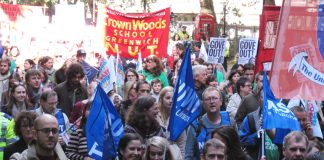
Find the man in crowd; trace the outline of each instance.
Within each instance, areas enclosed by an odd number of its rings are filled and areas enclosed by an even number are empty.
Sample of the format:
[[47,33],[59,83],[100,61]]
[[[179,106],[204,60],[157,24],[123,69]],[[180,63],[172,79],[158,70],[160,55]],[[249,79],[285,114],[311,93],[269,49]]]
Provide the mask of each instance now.
[[309,120],[308,122],[307,115],[307,114],[305,110],[302,106],[295,106],[290,109],[294,114],[298,120],[300,124],[302,130],[305,134],[309,140],[315,139],[314,138],[313,133],[313,129],[312,125]]
[[189,127],[188,132],[185,150],[185,160],[190,160],[199,159],[202,148],[205,142],[211,138],[211,132],[215,129],[219,127],[224,126],[235,125],[234,121],[230,118],[228,112],[224,111],[219,111],[222,104],[222,98],[220,92],[216,88],[212,87],[208,87],[202,95],[202,105],[206,112],[201,118],[199,118],[198,122],[195,122]]
[[251,83],[254,82],[254,75],[255,77],[254,73],[255,75],[254,69],[255,71],[255,66],[253,64],[249,63],[248,63],[243,66],[244,76],[248,78],[251,82]]
[[201,160],[226,160],[226,147],[224,143],[223,144],[220,140],[213,138],[215,139],[211,139],[206,142],[203,148],[201,156]]
[[0,112],[0,148],[2,148],[2,150],[0,150],[0,159],[3,159],[3,148],[8,145],[16,141],[17,140],[14,131],[14,119],[10,116],[9,115],[2,112]]
[[1,59],[0,60],[0,99],[1,97],[3,92],[8,91],[9,87],[9,80],[10,74],[9,70],[11,65],[11,62],[9,58],[3,58]]
[[282,160],[302,160],[306,159],[308,146],[309,142],[307,137],[302,132],[296,131],[294,131],[285,136],[283,144],[283,154],[285,158]]
[[59,102],[58,106],[61,107],[62,111],[69,117],[75,103],[81,100],[87,99],[88,98],[88,94],[86,89],[85,86],[81,85],[80,80],[84,78],[85,75],[82,67],[80,63],[75,63],[70,65],[66,72],[66,81],[63,82],[57,85],[54,89],[58,96],[58,100]]
[[195,90],[197,94],[199,99],[201,100],[202,98],[202,94],[204,91],[206,87],[207,73],[207,67],[203,65],[196,65],[192,67],[193,76],[194,82]]
[[27,149],[22,153],[16,153],[11,156],[11,159],[21,160],[24,159],[45,159],[49,160],[53,159],[66,160],[67,158],[63,150],[60,145],[60,144],[57,143],[59,134],[59,129],[58,122],[54,116],[48,114],[44,114],[35,119],[34,126],[35,130],[33,130],[34,139],[29,145],[28,149]]
[[28,70],[25,76],[27,90],[27,94],[31,103],[32,103],[35,108],[39,107],[40,103],[41,89],[41,78],[42,74],[40,70],[34,69],[30,69],[32,70]]
[[[42,93],[40,102],[41,106],[35,110],[38,115],[49,114],[55,116],[58,121],[59,127],[59,133],[62,134],[65,130],[69,128],[70,126],[69,120],[65,113],[64,113],[59,109],[57,109],[57,105],[58,101],[57,95],[55,91],[46,91]],[[59,139],[59,143],[62,145],[65,145],[65,143],[62,137],[60,135]]]

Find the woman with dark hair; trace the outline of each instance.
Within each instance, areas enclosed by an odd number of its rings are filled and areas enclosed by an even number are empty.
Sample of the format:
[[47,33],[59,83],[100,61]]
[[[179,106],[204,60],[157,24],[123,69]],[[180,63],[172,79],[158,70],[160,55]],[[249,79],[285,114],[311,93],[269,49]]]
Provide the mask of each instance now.
[[154,136],[160,136],[165,137],[165,128],[162,127],[156,119],[159,111],[158,108],[155,98],[151,96],[142,96],[136,100],[134,104],[130,109],[128,113],[126,118],[125,133],[136,133],[140,135],[144,141],[145,142],[150,138]]
[[235,93],[237,93],[237,88],[235,88],[235,86],[237,82],[241,75],[240,75],[239,71],[235,70],[231,70],[231,71],[228,77],[228,83],[226,87],[227,94],[230,96],[234,94]]
[[25,81],[25,75],[27,71],[33,68],[34,68],[35,64],[36,65],[34,61],[31,59],[26,59],[24,62],[24,68],[22,72],[22,76],[21,74],[23,81]]
[[54,59],[52,57],[48,56],[44,56],[40,58],[38,62],[39,65],[46,71],[48,78],[48,80],[52,82],[53,83],[55,83],[55,74],[56,70],[53,67],[53,63]]
[[163,70],[163,66],[161,61],[158,57],[154,55],[151,55],[146,58],[146,66],[144,70],[144,75],[146,79],[146,81],[150,84],[153,79],[159,79],[162,83],[163,87],[169,86],[168,79],[165,72]]
[[125,77],[124,82],[125,83],[129,81],[138,81],[139,77],[139,76],[135,69],[131,68],[128,68],[125,73]]
[[65,152],[67,157],[72,160],[85,160],[83,159],[91,160],[91,159],[88,154],[87,146],[86,131],[86,124],[87,118],[89,114],[92,101],[88,101],[88,102],[83,110],[82,116],[79,128],[74,131],[71,133],[69,142],[66,148],[66,152]]
[[125,133],[121,139],[120,139],[118,147],[118,160],[141,160],[143,156],[143,148],[144,150],[143,144],[143,140],[138,134],[130,133]]
[[226,152],[227,160],[252,160],[252,158],[244,152],[243,151],[241,148],[240,140],[237,132],[233,127],[227,126],[222,126],[222,127],[215,129],[212,133],[212,138],[214,138],[218,139],[223,142],[226,146]]
[[10,89],[9,96],[9,100],[7,104],[2,108],[2,112],[6,113],[11,116],[14,117],[20,112],[34,109],[32,104],[28,102],[28,97],[26,91],[26,87],[21,83],[20,83],[13,85],[14,86]]
[[33,140],[33,136],[32,131],[34,128],[33,126],[34,122],[35,118],[36,120],[37,115],[35,112],[31,112],[23,111],[19,113],[15,119],[15,124],[14,129],[15,133],[19,138],[19,140],[9,145],[4,148],[4,157],[3,155],[4,160],[9,160],[9,157],[13,154],[17,152],[22,153],[28,147],[28,143]]
[[40,70],[42,74],[41,75],[41,84],[42,92],[49,90],[52,90],[56,85],[56,84],[49,80],[48,74],[46,70],[42,68],[38,69]]

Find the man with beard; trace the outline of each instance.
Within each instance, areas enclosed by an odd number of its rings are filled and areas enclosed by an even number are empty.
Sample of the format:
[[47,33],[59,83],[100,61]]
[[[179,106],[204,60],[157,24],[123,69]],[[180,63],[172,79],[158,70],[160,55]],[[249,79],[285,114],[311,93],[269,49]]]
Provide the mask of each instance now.
[[206,141],[211,140],[211,134],[213,130],[222,126],[235,126],[234,120],[230,118],[229,113],[225,111],[219,111],[222,104],[222,97],[220,92],[214,87],[209,87],[202,93],[202,105],[206,113],[195,122],[189,127],[188,132],[185,150],[185,160],[192,160],[199,159],[201,152]]
[[66,160],[67,158],[63,150],[60,145],[60,144],[57,143],[59,134],[58,122],[54,116],[48,114],[44,114],[35,119],[34,126],[33,134],[34,140],[29,144],[28,149],[24,150],[23,153],[16,153],[11,156],[10,159],[22,160],[27,159],[43,159],[52,160],[57,159],[62,160]]
[[7,91],[9,88],[9,80],[10,74],[9,70],[11,65],[11,63],[10,59],[6,58],[2,58],[1,60],[0,58],[0,99],[1,97],[3,92]]
[[63,82],[57,85],[54,89],[56,92],[58,96],[58,108],[62,109],[63,112],[69,117],[70,117],[70,113],[72,112],[74,104],[77,102],[88,98],[88,94],[86,89],[84,85],[83,87],[80,82],[84,77],[85,75],[82,66],[78,63],[74,63],[69,66],[66,72],[66,80]]

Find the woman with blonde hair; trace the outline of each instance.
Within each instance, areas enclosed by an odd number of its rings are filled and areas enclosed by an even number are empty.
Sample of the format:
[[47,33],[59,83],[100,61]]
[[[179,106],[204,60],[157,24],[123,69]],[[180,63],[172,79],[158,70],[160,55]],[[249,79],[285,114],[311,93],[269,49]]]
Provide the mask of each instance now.
[[[167,128],[169,124],[170,112],[171,112],[172,102],[174,91],[173,87],[166,87],[161,90],[159,99],[158,106],[160,111],[158,116],[157,119],[161,126]],[[185,132],[183,132],[175,143],[180,150],[182,156],[183,154],[184,156],[185,148],[186,136]]]
[[172,150],[166,138],[155,136],[148,140],[148,142],[145,153],[145,160],[176,160],[176,159],[172,153]]

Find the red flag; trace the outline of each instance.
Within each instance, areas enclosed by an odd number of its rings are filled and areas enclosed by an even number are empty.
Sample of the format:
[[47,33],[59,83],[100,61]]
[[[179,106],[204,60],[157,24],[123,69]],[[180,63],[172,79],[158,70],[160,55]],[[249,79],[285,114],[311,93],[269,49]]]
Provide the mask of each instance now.
[[282,7],[280,18],[278,34],[274,57],[272,67],[271,79],[270,86],[277,98],[292,98],[297,96],[303,99],[310,100],[323,100],[324,96],[321,92],[324,88],[324,64],[322,56],[324,52],[324,20],[322,17],[324,14],[324,3],[319,0],[308,1],[296,0],[285,0]]

